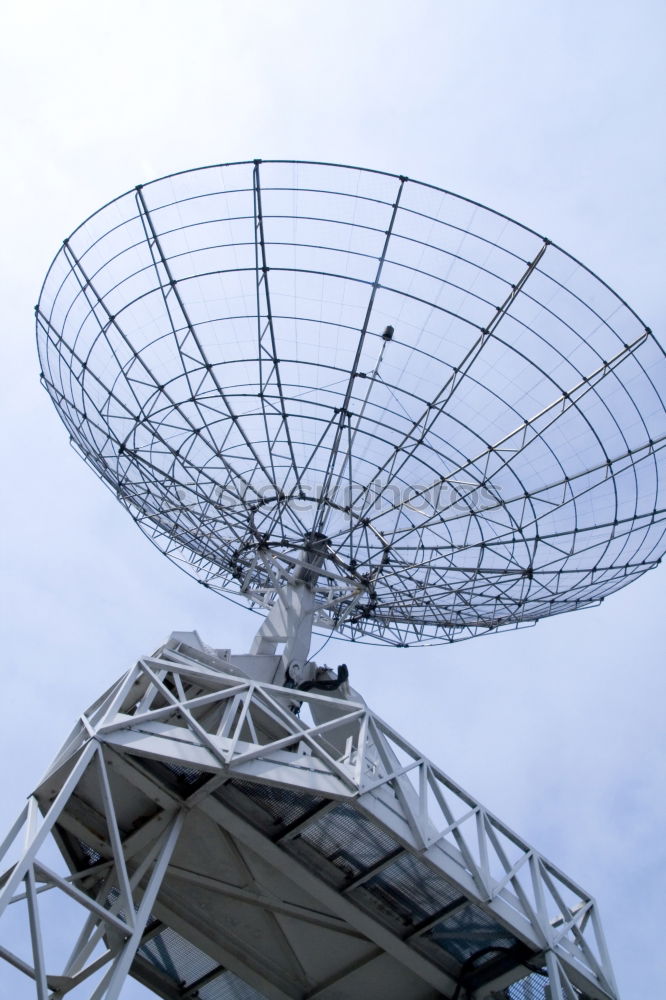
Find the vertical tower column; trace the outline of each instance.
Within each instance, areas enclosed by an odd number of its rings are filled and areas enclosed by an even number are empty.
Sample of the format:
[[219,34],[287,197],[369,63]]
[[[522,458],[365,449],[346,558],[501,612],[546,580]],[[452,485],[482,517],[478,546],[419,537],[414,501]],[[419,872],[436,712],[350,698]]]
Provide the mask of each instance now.
[[326,556],[327,538],[322,535],[316,535],[306,540],[300,555],[300,561],[292,580],[280,590],[274,604],[256,634],[251,649],[252,655],[275,655],[280,644],[285,643],[273,680],[274,684],[283,684],[291,667],[303,671],[310,649],[315,610],[315,590],[320,570]]

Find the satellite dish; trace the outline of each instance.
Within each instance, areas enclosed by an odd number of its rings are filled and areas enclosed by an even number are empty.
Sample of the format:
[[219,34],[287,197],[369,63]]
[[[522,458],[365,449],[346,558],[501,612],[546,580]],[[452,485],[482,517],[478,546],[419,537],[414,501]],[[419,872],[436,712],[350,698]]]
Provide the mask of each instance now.
[[209,589],[269,609],[286,583],[304,579],[314,595],[316,625],[352,639],[405,645],[452,641],[594,604],[656,565],[664,551],[665,471],[660,459],[666,434],[664,350],[632,309],[583,265],[536,232],[466,198],[397,175],[328,164],[257,160],[188,171],[136,187],[94,214],[64,242],[45,279],[36,313],[43,381],[77,449],[160,550]]

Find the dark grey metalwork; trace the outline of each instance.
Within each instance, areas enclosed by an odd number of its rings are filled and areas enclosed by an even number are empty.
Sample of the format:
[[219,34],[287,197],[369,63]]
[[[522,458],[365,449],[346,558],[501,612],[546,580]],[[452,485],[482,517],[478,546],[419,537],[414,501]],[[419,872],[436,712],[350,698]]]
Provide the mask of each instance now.
[[594,604],[655,566],[664,551],[665,352],[649,329],[607,285],[550,241],[498,213],[439,188],[381,172],[326,164],[258,160],[188,171],[139,186],[92,215],[65,243],[48,272],[36,311],[43,381],[77,449],[160,549],[207,587],[267,605],[313,537],[329,540],[318,592],[319,620],[349,638],[404,644],[450,641]]

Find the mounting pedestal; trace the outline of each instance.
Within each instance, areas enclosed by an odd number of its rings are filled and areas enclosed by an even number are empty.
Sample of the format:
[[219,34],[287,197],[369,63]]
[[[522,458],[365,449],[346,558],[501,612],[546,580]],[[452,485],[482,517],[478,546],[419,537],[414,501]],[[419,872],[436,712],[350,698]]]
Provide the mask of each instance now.
[[594,900],[471,797],[344,688],[329,695],[299,690],[300,716],[293,712],[294,691],[257,679],[278,668],[279,654],[236,655],[206,647],[195,633],[176,633],[152,656],[141,659],[84,714],[2,846],[0,892],[0,954],[16,981],[12,997],[118,999],[131,975],[165,1000],[295,1000],[436,999],[618,1000]]

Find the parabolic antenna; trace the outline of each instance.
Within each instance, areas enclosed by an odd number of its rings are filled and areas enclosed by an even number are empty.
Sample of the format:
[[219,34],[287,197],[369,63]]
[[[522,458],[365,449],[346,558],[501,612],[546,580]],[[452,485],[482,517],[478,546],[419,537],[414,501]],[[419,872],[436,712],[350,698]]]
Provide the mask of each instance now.
[[221,593],[270,608],[280,588],[304,570],[316,600],[316,626],[336,629],[345,638],[406,644],[450,641],[591,605],[656,565],[664,549],[665,471],[660,461],[666,434],[666,361],[663,348],[632,310],[601,280],[546,238],[498,213],[439,188],[390,174],[321,163],[256,161],[192,170],[136,187],[96,212],[67,239],[48,272],[36,311],[43,381],[76,447],[160,550],[202,583]]

